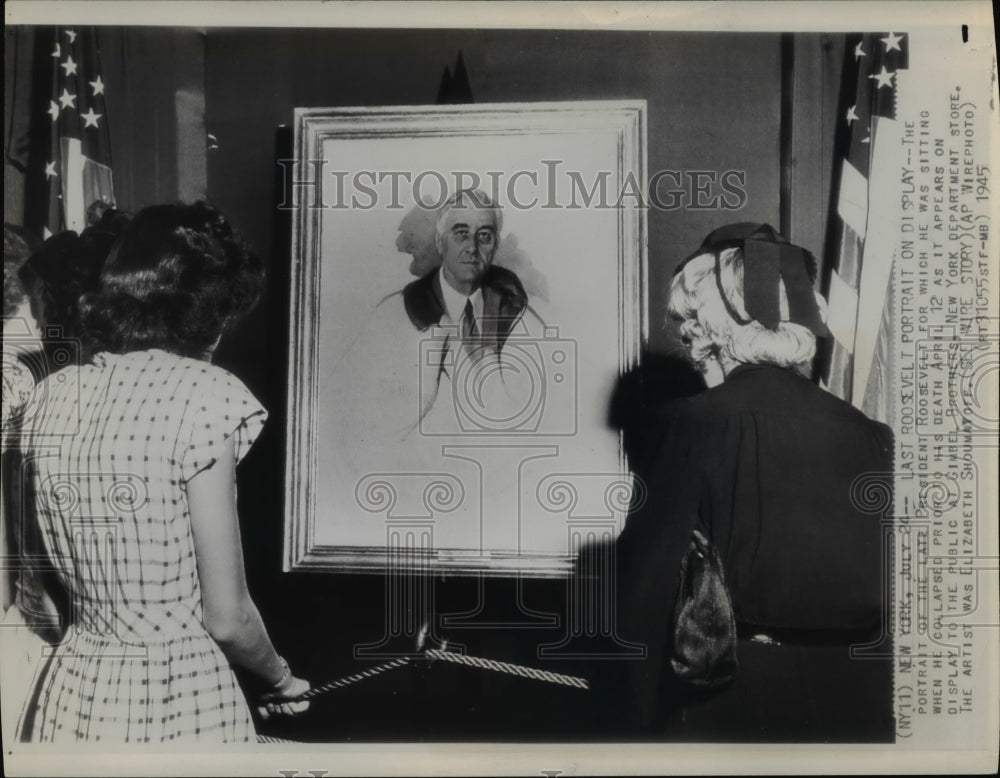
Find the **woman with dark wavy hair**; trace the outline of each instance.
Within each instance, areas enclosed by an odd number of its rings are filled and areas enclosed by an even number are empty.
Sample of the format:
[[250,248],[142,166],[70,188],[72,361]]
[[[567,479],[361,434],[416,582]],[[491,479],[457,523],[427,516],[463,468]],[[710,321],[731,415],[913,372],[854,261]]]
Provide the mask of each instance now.
[[[98,219],[79,234],[71,230],[58,233],[45,240],[18,269],[18,276],[31,301],[31,313],[39,324],[48,353],[67,339],[77,339],[81,336],[80,307],[81,296],[98,290],[102,268],[112,246],[130,221],[132,214],[108,207]],[[45,372],[52,368],[47,365]]]
[[42,382],[29,402],[28,454],[32,457],[35,501],[48,553],[71,595],[72,615],[67,637],[57,649],[37,687],[32,720],[25,722],[25,738],[41,741],[89,740],[143,742],[178,740],[245,741],[255,737],[249,708],[229,663],[248,669],[267,689],[259,701],[261,713],[300,713],[309,703],[292,701],[309,688],[276,652],[246,587],[235,496],[235,468],[261,431],[267,412],[237,378],[208,361],[224,330],[254,306],[263,286],[263,267],[221,213],[204,204],[154,206],[139,212],[111,251],[101,275],[101,291],[83,297],[81,304],[82,327],[92,355],[88,362],[67,367]]

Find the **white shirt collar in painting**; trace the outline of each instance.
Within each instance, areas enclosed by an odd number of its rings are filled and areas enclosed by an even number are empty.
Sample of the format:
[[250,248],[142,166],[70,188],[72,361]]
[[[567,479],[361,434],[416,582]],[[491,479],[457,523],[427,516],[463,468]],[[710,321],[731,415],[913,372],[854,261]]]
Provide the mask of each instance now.
[[465,308],[466,301],[471,300],[477,326],[481,330],[481,322],[484,307],[482,291],[481,287],[476,289],[468,298],[451,287],[443,275],[443,264],[439,271],[439,279],[446,311],[452,323],[459,324]]

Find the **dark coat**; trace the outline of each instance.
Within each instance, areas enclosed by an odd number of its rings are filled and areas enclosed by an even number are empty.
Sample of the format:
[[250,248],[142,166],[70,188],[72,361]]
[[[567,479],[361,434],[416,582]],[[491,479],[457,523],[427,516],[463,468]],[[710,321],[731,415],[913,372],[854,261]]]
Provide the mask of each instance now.
[[[853,632],[878,629],[883,605],[881,520],[857,508],[856,479],[867,473],[882,474],[891,485],[892,432],[790,370],[770,366],[746,365],[735,368],[722,385],[675,403],[658,423],[637,470],[644,474],[645,499],[632,510],[617,544],[618,624],[622,637],[647,644],[648,659],[629,663],[629,694],[640,720],[649,721],[663,707],[662,690],[670,685],[671,638],[681,562],[694,528],[699,527],[714,541],[722,558],[738,624],[763,630]],[[781,678],[779,684],[795,683],[792,678]]]

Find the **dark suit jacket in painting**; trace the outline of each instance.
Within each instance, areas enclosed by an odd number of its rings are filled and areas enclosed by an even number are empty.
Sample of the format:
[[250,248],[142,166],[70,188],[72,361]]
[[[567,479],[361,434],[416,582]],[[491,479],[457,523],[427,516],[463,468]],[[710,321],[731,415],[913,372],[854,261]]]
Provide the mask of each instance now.
[[[523,314],[527,305],[527,295],[517,275],[502,267],[490,266],[485,273],[482,283],[483,305],[482,337],[498,348],[502,347],[515,323]],[[425,331],[434,325],[439,324],[446,311],[440,283],[440,272],[436,270],[407,285],[402,292],[404,306],[412,324],[420,331]],[[452,314],[460,316],[460,311]]]
[[[883,607],[882,521],[858,508],[851,488],[862,474],[883,474],[891,489],[892,432],[790,370],[770,366],[746,365],[733,369],[723,384],[691,398],[677,401],[652,435],[639,470],[645,474],[647,497],[630,515],[617,544],[619,583],[619,626],[624,637],[647,644],[648,660],[630,664],[632,698],[641,719],[648,721],[661,706],[661,688],[668,682],[674,608],[678,596],[680,564],[694,528],[699,527],[713,539],[721,554],[738,624],[762,630],[840,632],[877,631]],[[794,668],[788,677],[774,680],[776,684],[794,684]]]
[[[330,442],[331,456],[337,457],[338,466],[357,478],[374,471],[392,472],[437,466],[441,456],[441,435],[462,433],[459,414],[467,381],[479,374],[457,349],[459,322],[447,316],[438,268],[379,301],[373,308],[343,359],[320,374],[320,382],[336,387],[338,404],[329,411],[336,416],[339,433]],[[504,355],[513,353],[511,342],[541,337],[544,325],[532,309],[520,280],[512,271],[494,265],[486,272],[482,286],[483,310],[479,321],[480,333],[478,356],[495,361],[480,363],[485,367],[501,363]],[[516,376],[513,371],[482,370],[483,376],[505,376],[504,380],[489,381],[480,399],[497,418],[508,418],[524,405],[523,394],[531,390],[530,375]],[[450,311],[451,317],[461,316],[461,311]]]

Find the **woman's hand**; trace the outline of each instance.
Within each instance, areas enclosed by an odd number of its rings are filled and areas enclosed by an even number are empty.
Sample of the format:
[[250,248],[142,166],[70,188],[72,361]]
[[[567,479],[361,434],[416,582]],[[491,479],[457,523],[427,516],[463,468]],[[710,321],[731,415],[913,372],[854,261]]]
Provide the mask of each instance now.
[[311,703],[307,701],[292,702],[292,700],[310,690],[310,685],[308,681],[289,675],[288,680],[275,689],[262,695],[257,707],[258,713],[264,721],[272,715],[279,715],[296,716],[306,711]]

